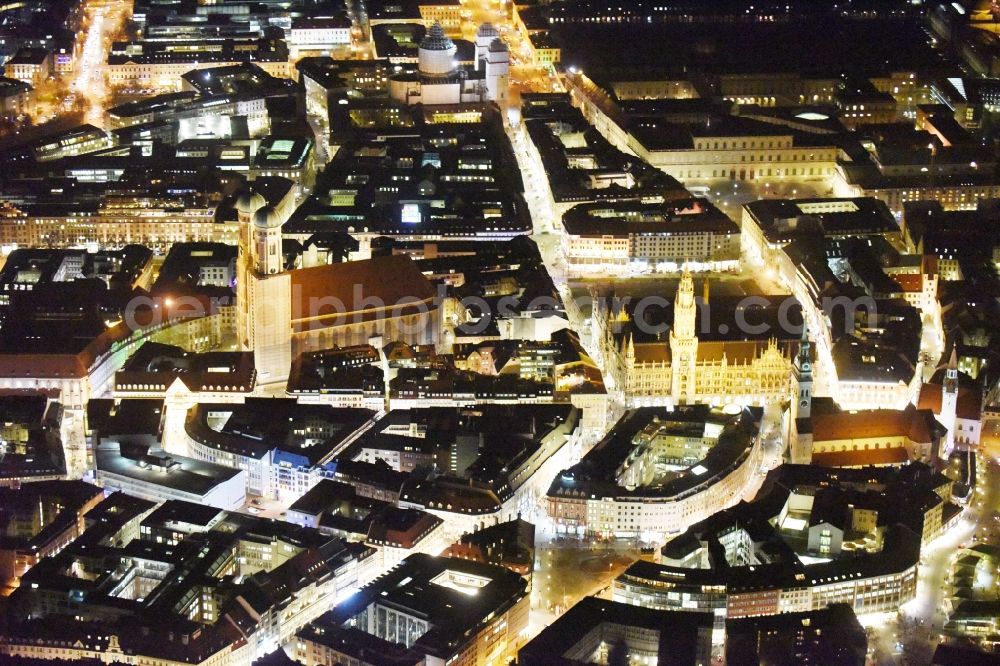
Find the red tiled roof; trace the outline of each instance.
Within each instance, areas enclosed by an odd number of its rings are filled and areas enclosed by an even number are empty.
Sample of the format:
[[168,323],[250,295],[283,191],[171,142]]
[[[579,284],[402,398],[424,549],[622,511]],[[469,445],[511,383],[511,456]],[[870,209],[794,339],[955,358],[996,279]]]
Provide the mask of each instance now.
[[32,353],[0,352],[0,377],[65,378],[83,378],[93,370],[96,363],[114,348],[115,344],[127,341],[138,328],[154,325],[160,322],[190,320],[218,312],[219,302],[204,296],[188,296],[183,298],[153,297],[158,306],[156,310],[143,306],[127,314],[137,329],[131,328],[123,322],[104,330],[77,353],[45,353],[44,349]]
[[854,412],[838,412],[813,416],[813,438],[815,442],[823,441],[900,436],[906,436],[911,440],[918,443],[931,443],[931,422],[933,418],[930,411],[915,409],[912,405],[903,410],[870,410]]
[[322,326],[331,326],[418,312],[420,308],[431,310],[436,308],[434,287],[407,255],[393,255],[365,260],[320,266],[291,271],[292,320],[294,328],[308,327],[308,322]]
[[[981,394],[976,388],[960,387],[956,407],[956,414],[958,418],[970,420],[980,420],[982,408]],[[917,405],[919,409],[929,409],[936,415],[940,415],[943,396],[941,384],[929,383],[921,386]]]
[[0,354],[0,377],[9,378],[25,377],[36,378],[64,378],[68,379],[85,377],[88,373],[88,368],[83,359],[85,351],[78,354],[16,354],[8,353]]
[[903,292],[920,292],[923,288],[922,276],[918,274],[899,274],[893,276],[894,281],[898,284]]
[[812,464],[830,467],[856,467],[901,464],[907,462],[908,456],[906,449],[899,447],[890,448],[819,453],[813,454],[812,459]]
[[671,352],[669,346],[666,342],[657,342],[655,343],[638,344],[634,345],[634,357],[636,363],[671,363]]
[[[769,344],[767,340],[710,340],[706,341],[699,341],[697,351],[697,362],[721,362],[724,355],[728,364],[748,364],[762,356],[767,349]],[[787,341],[783,340],[777,342],[777,349],[787,356],[794,354],[798,348],[798,341]]]

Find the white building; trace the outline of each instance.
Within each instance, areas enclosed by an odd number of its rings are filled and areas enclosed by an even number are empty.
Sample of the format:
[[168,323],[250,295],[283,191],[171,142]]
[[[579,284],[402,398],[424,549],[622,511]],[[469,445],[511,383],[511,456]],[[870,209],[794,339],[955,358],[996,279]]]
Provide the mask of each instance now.
[[162,451],[152,451],[135,458],[123,455],[116,442],[102,444],[95,453],[97,483],[109,492],[118,491],[152,501],[181,500],[228,510],[236,510],[246,502],[244,471],[180,456],[169,455]]
[[947,366],[936,371],[930,381],[921,386],[916,404],[919,409],[931,409],[938,421],[948,429],[946,448],[948,453],[955,449],[974,449],[978,448],[982,431],[983,411],[983,401],[981,391],[970,383],[968,377],[958,371],[957,352],[953,349]]
[[476,62],[474,67],[462,67],[456,61],[457,46],[445,33],[440,23],[435,23],[421,42],[418,53],[418,71],[414,73],[401,73],[390,77],[389,89],[392,99],[405,104],[443,105],[492,101],[502,102],[506,97],[508,83],[510,54],[507,45],[500,39],[497,30],[489,23],[483,24],[476,35]]
[[245,403],[198,403],[189,410],[182,431],[170,439],[169,450],[179,453],[183,452],[197,460],[245,471],[247,494],[286,501],[298,498],[319,482],[323,475],[323,466],[339,450],[361,435],[370,425],[374,412],[362,409],[338,409],[323,405],[301,405],[290,399],[248,398]]
[[321,16],[304,16],[293,19],[287,38],[290,49],[317,51],[328,51],[333,47],[351,44],[351,21],[345,17]]
[[704,265],[714,270],[724,270],[736,267],[740,253],[741,234],[738,226],[704,200],[692,199],[688,201],[653,204],[628,202],[581,204],[569,210],[563,217],[562,247],[568,274],[573,275],[598,274],[610,271],[674,271],[685,265]]
[[49,51],[39,48],[22,48],[5,63],[4,72],[7,77],[19,80],[35,87],[46,79],[52,71],[52,55]]
[[224,331],[232,325],[233,307],[222,306],[204,316],[192,317],[191,308],[159,309],[160,315],[151,319],[148,325],[131,330],[122,323],[107,329],[76,353],[59,353],[55,350],[46,350],[43,343],[35,350],[22,350],[0,354],[0,389],[58,390],[61,402],[67,409],[83,409],[91,398],[105,395],[111,390],[115,373],[144,342],[151,340],[196,349],[201,345],[212,345],[218,343]]
[[764,453],[747,413],[728,414],[699,405],[679,408],[675,413],[656,408],[639,409],[628,413],[596,448],[578,464],[559,473],[548,491],[548,513],[560,533],[660,540],[667,534],[675,533],[734,504],[759,468]]

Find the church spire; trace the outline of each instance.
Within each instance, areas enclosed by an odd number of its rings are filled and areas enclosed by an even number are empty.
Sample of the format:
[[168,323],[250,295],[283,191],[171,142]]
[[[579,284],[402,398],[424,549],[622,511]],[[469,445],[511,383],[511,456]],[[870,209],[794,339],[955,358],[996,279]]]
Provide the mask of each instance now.
[[690,271],[685,267],[675,298],[673,330],[676,339],[690,339],[695,337],[696,305],[694,294],[694,284]]
[[793,388],[798,405],[796,416],[808,416],[810,412],[813,379],[812,374],[812,363],[811,344],[809,340],[807,325],[803,323],[801,339],[798,352],[794,360],[792,370]]
[[943,388],[946,393],[957,393],[958,389],[958,372],[957,349],[957,345],[953,345],[952,349],[946,369]]
[[942,386],[942,396],[939,420],[947,429],[946,444],[946,452],[950,453],[955,445],[957,417],[957,406],[959,387],[957,352],[957,345],[953,344]]
[[807,322],[803,321],[801,333],[799,349],[796,359],[796,365],[801,366],[803,362],[807,363],[811,362],[811,344],[808,335],[808,327]]
[[690,271],[685,267],[675,298],[673,317],[673,326],[670,332],[669,342],[671,353],[671,396],[675,403],[686,404],[696,398],[697,349],[698,343],[696,328],[697,309],[694,294],[694,285]]
[[812,457],[812,439],[811,428],[804,424],[811,418],[813,382],[811,351],[807,325],[803,322],[800,346],[793,363],[791,382],[791,394],[788,442],[791,462],[797,464],[809,464]]

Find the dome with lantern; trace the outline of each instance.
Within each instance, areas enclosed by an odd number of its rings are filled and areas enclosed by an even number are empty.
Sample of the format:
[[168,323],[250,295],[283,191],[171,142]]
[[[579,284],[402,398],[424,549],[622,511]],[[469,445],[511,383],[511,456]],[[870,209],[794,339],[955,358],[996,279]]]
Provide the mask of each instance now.
[[491,22],[485,22],[477,29],[477,43],[479,38],[497,38],[500,34],[496,27]]
[[455,70],[455,56],[457,48],[454,42],[444,34],[443,28],[439,22],[435,22],[420,43],[418,52],[419,70],[421,74],[430,75],[447,75]]

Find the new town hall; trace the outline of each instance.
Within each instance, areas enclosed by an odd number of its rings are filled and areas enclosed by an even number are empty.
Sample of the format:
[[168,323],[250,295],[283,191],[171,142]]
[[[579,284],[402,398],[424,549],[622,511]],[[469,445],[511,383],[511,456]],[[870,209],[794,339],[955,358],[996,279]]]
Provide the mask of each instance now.
[[703,299],[696,299],[692,274],[684,271],[671,310],[669,300],[656,299],[616,302],[613,297],[595,299],[593,322],[594,339],[604,360],[606,377],[636,405],[707,403],[763,404],[770,401],[787,399],[792,362],[799,345],[802,316],[798,305],[786,297],[714,298],[709,302],[707,282]]

